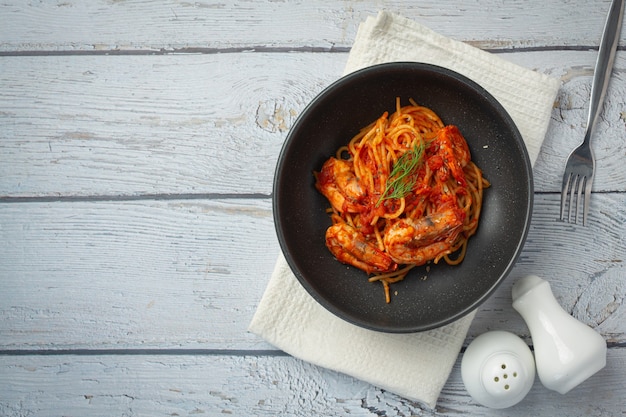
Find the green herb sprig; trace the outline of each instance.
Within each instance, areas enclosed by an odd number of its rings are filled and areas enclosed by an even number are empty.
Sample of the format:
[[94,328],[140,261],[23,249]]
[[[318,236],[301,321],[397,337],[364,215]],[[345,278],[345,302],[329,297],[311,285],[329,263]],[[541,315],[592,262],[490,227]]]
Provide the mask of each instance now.
[[387,181],[385,190],[378,201],[377,206],[385,199],[397,199],[402,198],[408,195],[414,186],[416,179],[416,174],[421,162],[425,146],[422,142],[420,145],[414,145],[413,148],[404,153],[394,164],[392,171]]

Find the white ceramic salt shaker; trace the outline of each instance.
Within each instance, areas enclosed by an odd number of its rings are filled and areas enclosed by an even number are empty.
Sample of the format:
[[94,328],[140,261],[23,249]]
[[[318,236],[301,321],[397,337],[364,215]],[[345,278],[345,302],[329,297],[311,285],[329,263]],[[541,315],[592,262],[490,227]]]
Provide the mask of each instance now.
[[461,366],[462,379],[467,391],[475,401],[490,408],[503,409],[517,404],[526,396],[533,385],[535,374],[535,363],[530,348],[517,336],[507,331],[490,331],[480,335],[470,343],[463,356]]
[[535,275],[528,275],[515,283],[512,290],[513,308],[522,315],[530,331],[534,348],[535,362],[539,379],[546,388],[565,394],[601,369],[606,365],[607,346],[604,338],[588,326],[577,320],[561,308],[554,296],[548,282]]

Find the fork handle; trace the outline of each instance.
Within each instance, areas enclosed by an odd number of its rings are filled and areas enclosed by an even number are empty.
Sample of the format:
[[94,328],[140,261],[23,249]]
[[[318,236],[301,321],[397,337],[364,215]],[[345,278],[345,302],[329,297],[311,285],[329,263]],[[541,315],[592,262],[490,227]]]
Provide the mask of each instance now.
[[616,51],[620,36],[624,9],[625,0],[613,0],[608,14],[600,44],[592,85],[587,130],[585,135],[584,142],[589,142],[594,127],[602,106],[609,81],[613,66]]

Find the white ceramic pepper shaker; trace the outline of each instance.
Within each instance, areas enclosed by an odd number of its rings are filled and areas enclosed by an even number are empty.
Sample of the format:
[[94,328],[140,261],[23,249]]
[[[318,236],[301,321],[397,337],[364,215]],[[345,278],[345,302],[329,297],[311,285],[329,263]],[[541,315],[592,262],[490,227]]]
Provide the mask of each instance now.
[[530,331],[534,348],[535,362],[539,379],[546,388],[565,394],[601,369],[606,365],[607,346],[603,337],[591,328],[573,317],[561,308],[554,296],[548,282],[535,275],[529,275],[515,283],[512,290],[513,307],[524,319]]
[[484,333],[472,341],[464,353],[461,364],[461,371],[462,379],[467,391],[475,401],[490,408],[503,409],[519,403],[528,393],[533,385],[535,377],[535,363],[529,347],[517,336],[510,332],[497,330]]

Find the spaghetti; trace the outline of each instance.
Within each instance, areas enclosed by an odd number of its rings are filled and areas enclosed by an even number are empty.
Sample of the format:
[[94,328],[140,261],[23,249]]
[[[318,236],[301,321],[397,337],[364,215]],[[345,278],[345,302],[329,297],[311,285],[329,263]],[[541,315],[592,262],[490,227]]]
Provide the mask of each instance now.
[[395,112],[390,115],[386,112],[375,121],[363,129],[324,163],[320,171],[315,173],[316,187],[330,202],[329,212],[333,224],[326,232],[326,245],[337,259],[372,274],[370,282],[381,282],[384,288],[386,302],[390,303],[390,285],[403,279],[413,267],[431,262],[437,263],[442,259],[449,264],[456,265],[464,260],[468,239],[476,232],[482,205],[483,189],[490,186],[478,167],[472,162],[466,141],[456,126],[445,126],[437,114],[411,100],[409,105],[402,106],[398,97]]

